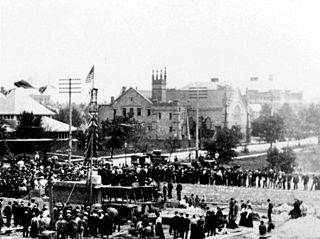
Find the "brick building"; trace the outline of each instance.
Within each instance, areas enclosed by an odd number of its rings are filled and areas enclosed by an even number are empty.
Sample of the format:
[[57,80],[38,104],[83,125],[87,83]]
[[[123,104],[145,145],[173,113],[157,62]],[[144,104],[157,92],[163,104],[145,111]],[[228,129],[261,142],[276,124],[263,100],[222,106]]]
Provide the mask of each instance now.
[[233,125],[239,125],[243,133],[246,134],[247,118],[247,104],[241,95],[239,90],[227,85],[221,85],[217,79],[213,79],[208,82],[191,83],[179,89],[167,89],[166,85],[167,81],[166,69],[158,71],[152,73],[152,91],[139,91],[131,87],[127,90],[124,86],[122,92],[118,98],[111,97],[111,103],[99,105],[99,122],[108,119],[112,119],[116,116],[132,114],[136,120],[142,123],[145,132],[154,138],[163,139],[172,136],[182,139],[188,137],[188,128],[196,118],[196,109],[199,108],[199,116],[205,121],[207,129],[212,129],[223,126],[231,127]]

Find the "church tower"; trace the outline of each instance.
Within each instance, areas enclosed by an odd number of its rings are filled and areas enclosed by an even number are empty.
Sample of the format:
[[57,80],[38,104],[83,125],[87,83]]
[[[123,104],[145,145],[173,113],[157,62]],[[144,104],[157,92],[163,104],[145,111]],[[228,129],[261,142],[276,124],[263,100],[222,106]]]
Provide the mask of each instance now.
[[160,70],[160,75],[157,69],[155,75],[154,69],[152,72],[152,99],[153,101],[162,102],[166,102],[166,68],[164,68],[164,71]]

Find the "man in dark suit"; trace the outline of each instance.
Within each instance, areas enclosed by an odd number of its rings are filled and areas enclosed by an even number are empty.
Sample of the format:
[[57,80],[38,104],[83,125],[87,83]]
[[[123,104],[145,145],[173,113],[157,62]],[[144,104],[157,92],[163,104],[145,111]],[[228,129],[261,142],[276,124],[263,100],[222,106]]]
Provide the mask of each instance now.
[[12,204],[9,200],[8,204],[4,209],[4,214],[6,217],[6,226],[9,227],[10,227],[12,215],[12,208],[11,204]]
[[179,227],[181,227],[181,225],[179,225],[180,221],[180,217],[178,213],[178,210],[177,212],[176,210],[175,215],[171,220],[170,229],[169,227],[169,231],[170,235],[173,231],[174,238],[178,238],[179,234]]

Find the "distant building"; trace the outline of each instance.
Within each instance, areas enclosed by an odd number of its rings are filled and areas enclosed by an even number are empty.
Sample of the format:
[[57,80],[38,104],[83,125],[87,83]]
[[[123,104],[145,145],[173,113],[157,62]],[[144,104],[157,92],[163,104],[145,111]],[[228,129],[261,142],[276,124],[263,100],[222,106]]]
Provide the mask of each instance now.
[[241,95],[239,90],[227,85],[221,85],[216,77],[208,82],[199,82],[189,84],[179,89],[167,89],[166,85],[167,81],[166,68],[164,71],[160,70],[152,73],[152,91],[139,91],[131,87],[127,90],[124,86],[122,92],[118,98],[111,97],[111,103],[99,105],[99,122],[108,119],[112,119],[116,116],[132,114],[134,118],[142,124],[147,134],[154,138],[163,139],[172,136],[182,139],[188,137],[190,126],[196,119],[196,109],[199,108],[199,115],[206,123],[207,129],[216,129],[216,127],[230,127],[233,125],[239,125],[243,133],[246,134],[247,118],[247,106],[246,102]]
[[[48,109],[33,98],[24,92],[24,90],[14,89],[6,95],[0,96],[0,118],[4,119],[11,133],[14,132],[19,123],[19,117],[24,111],[33,113],[33,115],[41,117],[41,122],[42,126],[47,134],[48,138],[59,139],[69,139],[69,125],[51,118],[55,113]],[[76,128],[72,126],[72,131],[76,131]]]
[[283,104],[287,103],[288,104],[293,108],[295,109],[299,109],[303,104],[303,91],[297,92],[288,91],[276,90],[261,91],[255,90],[247,90],[247,97],[248,95],[249,104],[260,104],[261,106],[266,104],[273,108],[273,110],[276,110],[283,106]]

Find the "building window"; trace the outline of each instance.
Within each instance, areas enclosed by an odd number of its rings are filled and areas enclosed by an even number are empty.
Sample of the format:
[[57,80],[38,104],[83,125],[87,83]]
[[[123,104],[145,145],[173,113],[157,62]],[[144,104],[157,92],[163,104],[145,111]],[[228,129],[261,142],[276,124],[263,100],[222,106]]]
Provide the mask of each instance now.
[[162,116],[160,112],[158,115],[158,116],[160,120]]
[[169,115],[169,119],[172,120],[172,113],[170,111]]
[[148,126],[148,130],[149,132],[152,131],[152,127],[150,126]]
[[126,116],[127,112],[126,114],[126,108],[124,108],[122,109],[123,113],[123,116]]
[[130,116],[133,116],[134,114],[134,108],[130,108]]
[[141,116],[141,108],[137,108],[137,116]]
[[115,108],[113,111],[113,116],[115,119],[117,112],[117,110]]
[[172,133],[173,131],[173,127],[171,125],[169,128],[169,132]]
[[147,109],[147,116],[151,116],[151,109]]
[[130,101],[133,102],[133,97],[130,97]]

